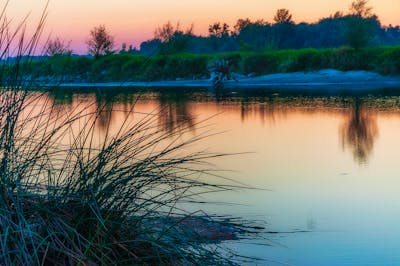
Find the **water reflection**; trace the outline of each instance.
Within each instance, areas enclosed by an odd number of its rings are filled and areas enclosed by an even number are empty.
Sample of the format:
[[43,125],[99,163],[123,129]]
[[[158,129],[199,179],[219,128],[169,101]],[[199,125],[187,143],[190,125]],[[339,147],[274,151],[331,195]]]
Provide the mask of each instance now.
[[73,92],[70,90],[51,90],[49,93],[49,98],[53,100],[53,101],[56,106],[71,106],[73,102]]
[[[56,90],[48,94],[56,106],[61,106],[67,110],[80,103],[84,106],[88,102],[94,102],[93,110],[99,115],[97,125],[100,131],[104,133],[111,124],[127,118],[131,113],[133,108],[138,109],[143,108],[143,102],[151,103],[152,112],[157,112],[158,127],[162,130],[171,133],[185,129],[195,130],[199,121],[198,116],[213,110],[214,114],[218,113],[231,112],[238,116],[242,124],[258,120],[264,125],[273,126],[278,122],[284,121],[293,114],[326,114],[339,117],[344,120],[339,127],[339,139],[344,151],[350,150],[353,154],[354,160],[360,164],[367,164],[379,133],[376,116],[377,111],[394,112],[400,112],[400,97],[394,96],[386,97],[320,96],[280,95],[276,93],[253,90],[249,90],[234,92],[214,92],[198,90],[187,91],[183,89],[157,89],[145,92],[139,91],[129,91],[108,89],[95,92],[81,93],[74,93],[70,90]],[[89,98],[85,103],[82,97]],[[135,107],[139,103],[140,107]]]
[[112,95],[108,95],[96,94],[96,108],[97,120],[97,124],[101,132],[106,132],[111,123],[113,115],[113,103]]
[[369,157],[373,150],[375,140],[376,140],[379,134],[376,118],[372,111],[365,107],[361,99],[356,98],[353,104],[350,112],[341,126],[339,131],[343,149],[349,148],[352,150],[354,159],[360,164],[364,164],[368,163]]
[[187,94],[183,92],[175,91],[161,91],[158,95],[157,99],[159,103],[159,107],[160,111],[159,116],[159,126],[164,130],[172,134],[176,130],[189,129],[193,131],[195,124],[195,120],[193,115],[189,107],[189,98]]
[[[349,258],[362,258],[366,262],[372,257],[376,258],[377,264],[398,258],[398,233],[395,229],[399,219],[398,208],[400,204],[397,189],[399,185],[396,151],[400,149],[398,138],[400,118],[400,97],[395,96],[385,97],[314,96],[242,93],[227,93],[216,100],[211,93],[182,93],[181,88],[174,91],[155,90],[144,94],[133,92],[96,95],[92,92],[85,94],[80,93],[66,96],[50,94],[56,104],[66,107],[95,102],[92,110],[100,109],[105,105],[104,125],[122,120],[125,116],[115,111],[126,111],[133,107],[142,113],[163,109],[163,113],[154,118],[154,125],[163,130],[171,131],[183,127],[189,127],[199,133],[198,122],[219,113],[211,122],[216,131],[227,131],[227,133],[214,136],[199,145],[217,152],[255,151],[252,155],[236,156],[214,161],[218,169],[234,170],[225,174],[227,178],[237,180],[253,187],[271,189],[273,193],[260,190],[243,191],[207,198],[211,202],[231,202],[238,203],[233,210],[227,205],[212,206],[212,212],[247,217],[256,214],[267,218],[272,231],[305,230],[314,232],[276,236],[276,243],[282,243],[286,246],[280,251],[275,247],[249,246],[250,254],[257,256],[287,258],[294,254],[305,265],[324,265],[323,261],[335,260],[342,263]],[[366,171],[358,166],[373,160]],[[241,251],[246,248],[234,246]],[[317,257],[316,261],[305,259]],[[382,135],[377,145],[378,134]],[[373,150],[377,156],[371,158]]]
[[243,123],[254,118],[255,117],[260,120],[264,124],[267,122],[274,124],[278,121],[281,121],[287,118],[287,113],[291,111],[291,108],[287,106],[283,103],[279,101],[279,99],[272,95],[267,96],[259,97],[256,98],[242,97],[240,101],[240,113],[241,119]]

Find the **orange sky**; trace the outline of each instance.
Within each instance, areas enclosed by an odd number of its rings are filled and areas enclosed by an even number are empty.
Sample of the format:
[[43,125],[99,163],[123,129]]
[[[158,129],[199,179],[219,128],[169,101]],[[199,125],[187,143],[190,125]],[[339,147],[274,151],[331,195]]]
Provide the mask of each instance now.
[[[315,21],[322,17],[328,16],[338,10],[347,11],[352,0],[208,0],[197,1],[189,0],[93,0],[50,0],[46,35],[51,31],[53,36],[58,36],[66,40],[71,40],[71,47],[78,53],[86,53],[85,41],[91,28],[104,23],[115,38],[118,45],[123,42],[137,46],[144,40],[151,38],[156,27],[168,21],[175,23],[179,21],[184,26],[194,23],[196,34],[205,34],[210,23],[217,21],[223,21],[233,26],[238,18],[262,19],[271,21],[275,12],[278,8],[286,8],[290,10],[296,22],[304,21],[311,22]],[[391,24],[400,24],[400,0],[370,0],[370,4],[384,25]],[[13,17],[16,21],[24,15],[31,11],[31,22],[37,17],[47,1],[41,0],[10,0],[8,16]]]

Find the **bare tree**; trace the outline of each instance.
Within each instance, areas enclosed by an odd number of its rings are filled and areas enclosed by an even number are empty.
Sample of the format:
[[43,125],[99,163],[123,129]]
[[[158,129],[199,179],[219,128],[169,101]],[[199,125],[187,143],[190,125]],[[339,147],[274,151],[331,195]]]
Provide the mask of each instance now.
[[108,33],[104,25],[101,25],[91,30],[90,34],[90,38],[87,42],[89,54],[93,55],[93,56],[97,57],[108,54],[113,53],[114,42],[114,38]]
[[48,56],[54,56],[63,55],[67,55],[72,53],[72,50],[70,49],[70,45],[69,41],[67,44],[65,41],[59,40],[61,39],[57,37],[57,38],[48,41],[45,54]]
[[172,22],[169,21],[161,27],[158,27],[155,31],[154,33],[155,39],[158,39],[163,42],[166,42],[172,39],[175,33],[175,32],[179,30],[179,23],[176,28],[175,30],[174,26],[170,23]]
[[274,17],[274,22],[277,24],[289,23],[293,23],[292,19],[292,15],[290,14],[289,10],[285,9],[278,9]]
[[372,16],[373,16],[372,11],[372,7],[368,6],[368,0],[356,0],[351,4],[350,9],[350,14],[356,16],[364,18],[368,18]]

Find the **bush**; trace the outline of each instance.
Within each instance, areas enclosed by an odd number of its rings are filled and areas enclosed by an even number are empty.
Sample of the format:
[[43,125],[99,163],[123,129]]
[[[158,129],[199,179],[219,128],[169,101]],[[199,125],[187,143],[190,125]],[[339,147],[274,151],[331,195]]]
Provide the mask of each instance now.
[[378,57],[376,61],[375,68],[376,71],[382,74],[389,75],[399,75],[400,73],[400,47],[391,47],[393,48],[388,48],[384,49],[380,55]]
[[243,69],[245,74],[253,73],[260,74],[268,74],[272,73],[277,72],[278,66],[278,61],[276,57],[273,53],[266,53],[256,54],[252,53],[245,57],[243,61]]
[[144,66],[149,59],[145,57],[141,56],[133,56],[123,64],[121,69],[122,73],[122,74],[126,80],[137,80],[141,78],[142,73]]

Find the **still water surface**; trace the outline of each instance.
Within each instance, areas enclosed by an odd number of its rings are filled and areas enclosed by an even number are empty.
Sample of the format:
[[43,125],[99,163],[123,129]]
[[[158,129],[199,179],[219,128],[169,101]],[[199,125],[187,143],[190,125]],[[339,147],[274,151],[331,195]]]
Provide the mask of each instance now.
[[[259,265],[400,265],[400,193],[400,97],[395,95],[346,95],[342,96],[318,95],[303,95],[298,92],[286,95],[259,90],[252,90],[218,93],[202,90],[165,89],[142,93],[133,90],[128,92],[114,93],[103,91],[95,93],[51,92],[48,96],[61,108],[71,108],[79,103],[94,101],[110,106],[108,113],[104,115],[104,126],[109,119],[116,128],[124,116],[123,110],[128,110],[135,103],[134,111],[148,113],[162,107],[163,114],[159,116],[160,130],[168,131],[180,126],[191,128],[186,137],[193,137],[207,130],[217,134],[196,144],[198,148],[225,153],[249,152],[244,154],[220,158],[213,161],[216,169],[227,170],[222,175],[258,189],[227,192],[205,196],[203,200],[225,203],[202,205],[201,208],[213,213],[266,221],[268,231],[282,233],[264,235],[268,240],[260,241],[248,240],[226,243],[230,247],[246,256],[255,256],[267,259]],[[188,206],[195,209],[199,206]]]

